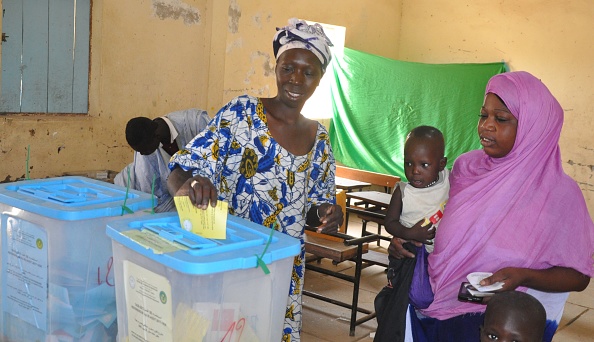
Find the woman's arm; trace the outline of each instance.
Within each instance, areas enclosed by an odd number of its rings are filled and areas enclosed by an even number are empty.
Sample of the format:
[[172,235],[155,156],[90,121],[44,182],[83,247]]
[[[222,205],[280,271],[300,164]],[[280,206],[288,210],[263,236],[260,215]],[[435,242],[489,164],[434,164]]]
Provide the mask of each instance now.
[[199,176],[192,176],[192,171],[185,171],[179,167],[175,167],[168,178],[167,181],[168,190],[173,197],[178,196],[189,196],[190,200],[197,208],[207,209],[209,204],[215,208],[218,197],[216,188],[208,178]]
[[490,277],[483,279],[480,284],[483,285],[489,285],[500,281],[505,283],[502,291],[511,291],[516,289],[517,287],[522,286],[545,292],[558,292],[583,291],[589,284],[591,278],[571,268],[557,266],[546,269],[539,270],[524,268],[507,267],[496,272]]
[[[223,172],[224,165],[223,160],[229,156],[223,154],[219,151],[228,151],[239,122],[235,110],[246,110],[246,104],[238,98],[235,98],[218,111],[207,127],[203,130],[187,144],[183,150],[175,154],[170,161],[169,166],[172,170],[167,180],[167,186],[169,193],[173,196],[188,196],[197,208],[207,209],[209,204],[215,208],[218,197],[218,191],[214,184],[218,175]],[[255,103],[248,102],[247,105],[255,105]],[[200,175],[192,176],[195,172]],[[226,123],[221,126],[221,122]]]
[[185,171],[178,166],[176,166],[171,172],[167,180],[167,186],[169,192],[172,197],[188,195],[189,193],[189,187],[184,189],[183,186],[186,181],[192,177],[192,171]]
[[342,207],[336,203],[335,169],[336,171],[335,161],[329,139],[329,136],[325,129],[319,130],[321,126],[318,122],[315,122],[316,129],[318,129],[315,143],[315,152],[311,166],[310,179],[313,183],[311,189],[306,189],[307,202],[312,204],[306,214],[306,225],[313,227],[318,227],[317,232],[328,233],[335,233],[342,224],[344,219],[343,214]]

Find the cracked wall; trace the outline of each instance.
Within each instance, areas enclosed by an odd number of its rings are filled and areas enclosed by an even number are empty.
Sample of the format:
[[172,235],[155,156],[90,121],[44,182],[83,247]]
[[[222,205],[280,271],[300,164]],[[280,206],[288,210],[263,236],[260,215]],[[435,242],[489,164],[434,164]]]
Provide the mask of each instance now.
[[208,52],[205,41],[206,0],[162,0],[158,1],[136,0],[106,0],[92,2],[92,23],[88,115],[0,115],[0,155],[3,164],[0,170],[0,181],[12,181],[24,177],[28,170],[30,178],[41,178],[58,176],[66,172],[109,169],[119,171],[132,160],[132,151],[125,141],[124,128],[127,121],[134,116],[156,117],[180,109],[206,106],[206,69]]
[[390,58],[427,63],[465,63],[506,61],[513,70],[527,70],[543,79],[565,110],[565,120],[560,143],[564,170],[580,184],[591,213],[594,213],[593,167],[594,163],[594,123],[591,119],[594,75],[594,45],[590,43],[593,30],[594,4],[586,1],[547,2],[546,7],[528,1],[513,5],[482,0],[474,2],[448,2],[446,6],[437,6],[431,0],[375,1],[344,0],[340,2],[304,0],[299,2],[284,0],[265,2],[246,0],[105,0],[92,2],[91,67],[89,89],[89,114],[81,116],[55,116],[25,115],[0,117],[0,154],[3,164],[0,170],[0,180],[14,180],[25,174],[28,145],[30,149],[29,171],[32,177],[54,176],[68,171],[108,169],[119,170],[130,161],[132,152],[125,142],[123,128],[128,119],[135,116],[155,117],[176,110],[193,107],[206,108],[211,115],[234,96],[247,93],[259,96],[275,96],[276,88],[271,41],[277,27],[285,25],[291,16],[346,27],[346,47]]
[[181,20],[187,25],[199,24],[201,20],[201,15],[199,10],[179,0],[153,0],[152,6],[153,6],[154,13],[159,19],[163,20],[168,19],[177,20]]

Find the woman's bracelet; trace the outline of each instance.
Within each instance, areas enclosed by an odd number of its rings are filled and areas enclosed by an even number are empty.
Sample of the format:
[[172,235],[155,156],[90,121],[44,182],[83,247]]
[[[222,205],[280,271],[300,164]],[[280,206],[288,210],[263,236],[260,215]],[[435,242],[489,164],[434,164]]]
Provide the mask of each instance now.
[[320,210],[321,205],[319,205],[316,210],[317,218],[318,216],[318,221],[321,221],[321,217],[319,213],[319,208]]

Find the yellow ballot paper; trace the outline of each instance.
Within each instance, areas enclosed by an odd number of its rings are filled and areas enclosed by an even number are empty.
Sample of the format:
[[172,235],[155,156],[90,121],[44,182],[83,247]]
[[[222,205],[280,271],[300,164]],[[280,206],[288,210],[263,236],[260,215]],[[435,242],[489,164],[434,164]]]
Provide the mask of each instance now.
[[188,196],[176,196],[174,199],[176,205],[182,228],[193,233],[206,238],[219,239],[226,239],[226,225],[228,210],[228,203],[219,200],[214,208],[210,204],[206,210],[195,207],[190,200]]

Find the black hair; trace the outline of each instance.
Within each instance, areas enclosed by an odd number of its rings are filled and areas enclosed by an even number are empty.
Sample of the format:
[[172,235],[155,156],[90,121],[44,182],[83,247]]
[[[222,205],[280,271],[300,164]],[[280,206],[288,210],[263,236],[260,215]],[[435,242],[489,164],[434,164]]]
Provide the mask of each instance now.
[[445,152],[445,142],[444,137],[441,131],[435,127],[423,125],[422,126],[418,126],[412,129],[407,135],[406,140],[410,138],[418,138],[430,140],[435,140],[438,144],[440,156],[444,156]]
[[129,120],[126,126],[126,139],[129,145],[134,148],[134,147],[143,146],[150,142],[153,138],[155,136],[158,124],[151,119],[146,117],[136,117]]
[[[493,314],[503,314],[506,316],[510,316],[515,313],[517,317],[521,317],[524,323],[533,322],[535,330],[544,335],[544,331],[546,326],[546,312],[544,306],[536,298],[529,294],[518,291],[505,291],[494,295],[488,302],[485,314],[485,322]],[[538,341],[542,340],[542,336],[534,336],[541,339]],[[494,313],[495,311],[499,311],[499,313]]]

